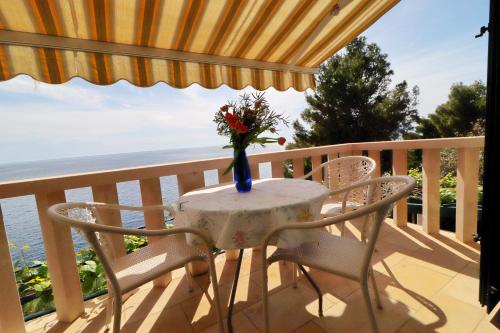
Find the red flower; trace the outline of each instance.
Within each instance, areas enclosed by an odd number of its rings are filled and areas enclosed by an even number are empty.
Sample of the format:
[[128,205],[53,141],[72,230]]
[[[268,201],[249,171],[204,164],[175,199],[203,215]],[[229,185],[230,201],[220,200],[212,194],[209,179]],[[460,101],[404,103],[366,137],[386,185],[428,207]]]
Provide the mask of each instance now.
[[225,104],[227,105],[223,105],[220,109],[221,112],[228,112],[229,106],[230,105]]
[[247,133],[248,131],[248,127],[241,122],[242,121],[237,120],[233,122],[228,123],[230,124],[228,125],[234,130],[237,132],[242,133]]
[[278,138],[278,144],[280,145],[284,145],[286,141],[287,140],[283,137],[279,137],[281,138]]
[[228,112],[224,115],[224,117],[229,124],[231,124],[233,122],[237,121],[237,116],[235,116],[235,115]]
[[238,116],[227,112],[224,116],[225,119],[228,123],[231,129],[237,132],[242,133],[247,133],[248,131],[248,127],[241,122],[238,118]]

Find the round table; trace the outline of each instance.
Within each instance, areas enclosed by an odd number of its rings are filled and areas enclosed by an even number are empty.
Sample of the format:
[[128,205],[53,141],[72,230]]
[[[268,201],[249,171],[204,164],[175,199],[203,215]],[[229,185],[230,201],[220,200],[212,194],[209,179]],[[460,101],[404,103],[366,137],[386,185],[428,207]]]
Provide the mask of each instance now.
[[[196,228],[200,229],[210,236],[215,246],[221,250],[240,249],[229,302],[227,319],[229,332],[232,332],[232,313],[243,253],[243,249],[256,247],[260,245],[266,235],[274,228],[283,224],[297,222],[306,222],[319,219],[322,205],[329,193],[329,189],[319,183],[301,179],[272,178],[268,179],[254,180],[251,192],[238,193],[233,184],[218,185],[192,191],[182,195],[179,201],[175,224]],[[280,234],[277,245],[281,247],[294,247],[313,239],[311,234],[304,230],[290,230]],[[190,244],[197,245],[197,238],[188,235],[187,239]]]
[[[328,188],[316,182],[301,179],[271,178],[254,181],[251,191],[247,193],[238,193],[233,184],[220,185],[192,191],[185,194],[179,199],[178,213],[176,217],[176,224],[201,229],[211,237],[214,245],[220,249],[239,249],[256,247],[260,245],[267,233],[277,226],[287,223],[311,221],[319,219],[322,205],[329,193]],[[310,239],[308,232],[300,231],[288,231],[280,235],[277,245],[281,247],[294,247]],[[193,246],[197,243],[196,239],[191,237],[187,239]]]

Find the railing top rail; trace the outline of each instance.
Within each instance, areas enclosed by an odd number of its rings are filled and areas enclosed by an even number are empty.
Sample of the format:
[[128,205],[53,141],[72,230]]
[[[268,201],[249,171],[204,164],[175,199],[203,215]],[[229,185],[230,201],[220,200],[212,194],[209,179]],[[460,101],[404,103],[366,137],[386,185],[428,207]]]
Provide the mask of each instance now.
[[391,149],[389,150],[406,149],[434,149],[457,148],[480,148],[484,147],[484,136],[476,136],[472,137],[461,137],[447,138],[425,139],[405,140],[370,142],[352,143],[351,146],[353,150],[384,150]]
[[[0,199],[8,198],[39,193],[47,193],[62,190],[130,181],[196,172],[201,172],[206,170],[223,169],[230,163],[231,157],[220,158],[143,166],[118,169],[40,178],[0,182]],[[484,146],[484,137],[467,137],[431,139],[352,143],[270,152],[249,155],[249,162],[253,164],[258,163],[288,160],[313,156],[346,152],[356,150],[384,150],[407,149],[471,148],[480,148]]]

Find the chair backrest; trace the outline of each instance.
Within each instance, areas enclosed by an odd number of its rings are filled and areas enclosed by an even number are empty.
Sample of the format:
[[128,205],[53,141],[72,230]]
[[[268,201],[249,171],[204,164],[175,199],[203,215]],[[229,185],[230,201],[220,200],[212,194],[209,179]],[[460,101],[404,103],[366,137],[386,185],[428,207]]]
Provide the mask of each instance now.
[[371,259],[380,230],[382,224],[388,214],[392,209],[396,202],[403,198],[408,196],[415,186],[416,183],[414,179],[408,176],[389,176],[387,177],[381,177],[365,182],[366,185],[358,184],[363,187],[368,191],[367,202],[364,207],[360,208],[361,212],[367,217],[364,222],[362,228],[362,235],[367,235],[366,239],[361,240],[366,243],[366,248],[363,260],[363,269],[366,271],[369,267]]
[[[371,179],[375,171],[376,163],[373,159],[365,156],[347,156],[330,160],[322,164],[304,176],[304,180],[308,178],[314,173],[321,172],[323,185],[334,191],[342,189],[363,181]],[[360,195],[354,196],[352,192],[351,196],[352,202],[361,203],[365,199]],[[333,196],[333,199],[337,201],[342,201],[341,196]]]
[[168,211],[173,217],[175,212],[171,207],[167,206],[159,205],[138,207],[90,202],[86,203],[80,202],[74,202],[72,203],[62,203],[51,206],[48,210],[49,217],[55,222],[64,224],[76,229],[84,236],[91,245],[102,264],[107,276],[115,291],[119,292],[119,287],[116,276],[111,264],[113,257],[110,244],[106,244],[106,239],[102,234],[126,235],[149,236],[165,236],[183,233],[190,233],[195,235],[201,239],[205,245],[209,246],[210,242],[206,235],[197,229],[189,228],[176,228],[157,230],[152,230],[128,228],[119,227],[102,224],[101,218],[106,214],[106,211],[134,211],[139,212],[162,211],[160,212]]
[[347,156],[345,157],[336,158],[326,162],[315,168],[303,177],[305,179],[311,177],[313,173],[321,172],[324,185],[333,190],[339,190],[359,182],[367,180],[372,177],[376,167],[376,162],[371,158],[364,156]]
[[396,202],[409,194],[415,186],[415,180],[408,176],[391,176],[376,178],[359,183],[337,191],[332,192],[337,195],[348,196],[349,192],[358,191],[364,191],[367,199],[364,205],[355,210],[332,217],[322,219],[314,222],[304,223],[294,223],[281,226],[276,228],[267,235],[265,239],[264,246],[268,245],[271,239],[276,237],[285,230],[296,229],[305,229],[322,228],[337,223],[364,217],[366,217],[369,225],[366,241],[363,241],[365,248],[362,267],[363,273],[367,272],[381,225],[388,213]]

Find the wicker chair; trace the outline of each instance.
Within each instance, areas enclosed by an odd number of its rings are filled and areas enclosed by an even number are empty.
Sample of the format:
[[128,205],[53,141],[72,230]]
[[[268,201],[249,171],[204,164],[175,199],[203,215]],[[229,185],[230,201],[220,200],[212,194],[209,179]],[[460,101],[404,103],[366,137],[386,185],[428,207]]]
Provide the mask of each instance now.
[[[348,156],[334,159],[321,164],[303,177],[305,179],[310,178],[314,173],[321,172],[323,186],[324,185],[333,191],[338,191],[358,183],[371,179],[374,173],[376,167],[376,163],[373,159],[363,156]],[[363,205],[366,199],[362,191],[354,191],[348,200],[340,195],[333,195],[332,193],[322,206],[321,213],[321,217],[328,217],[337,215],[347,211],[353,210]],[[338,225],[343,236],[345,228],[345,223],[343,222]]]
[[[379,308],[382,308],[370,263],[375,244],[383,221],[395,202],[408,195],[415,186],[415,180],[407,176],[393,176],[372,179],[332,193],[347,197],[354,191],[362,191],[366,194],[367,200],[363,207],[331,217],[308,223],[292,223],[277,227],[266,236],[262,246],[263,298],[263,307],[265,327],[265,332],[269,332],[268,296],[267,287],[267,268],[272,263],[281,260],[290,261],[296,263],[319,295],[319,315],[322,316],[322,294],[303,266],[306,266],[335,274],[360,282],[373,332],[378,332],[375,316],[371,304],[368,289],[368,279],[371,277],[375,292],[376,302]],[[356,218],[367,216],[369,228],[368,237],[366,241],[337,236],[325,231],[325,227]],[[304,243],[293,249],[278,248],[268,259],[266,250],[269,245],[275,242],[282,232],[300,229],[315,233],[315,241]]]
[[[110,295],[108,299],[106,324],[108,329],[113,309],[114,313],[113,332],[120,332],[122,295],[173,270],[185,266],[190,262],[200,260],[207,261],[214,292],[214,303],[219,326],[219,332],[223,332],[221,307],[215,267],[210,240],[197,229],[189,228],[174,228],[158,230],[144,230],[110,226],[99,224],[101,217],[103,213],[113,211],[117,212],[128,211],[146,212],[153,211],[169,211],[172,215],[174,213],[170,207],[158,205],[154,206],[136,207],[98,203],[63,203],[50,206],[48,213],[53,221],[65,224],[78,230],[87,240],[91,245],[102,264],[110,286]],[[112,258],[103,237],[98,237],[103,234],[147,236],[163,237],[132,253],[120,257]],[[205,246],[206,250],[188,245],[185,238],[188,233],[195,235],[201,245]]]

